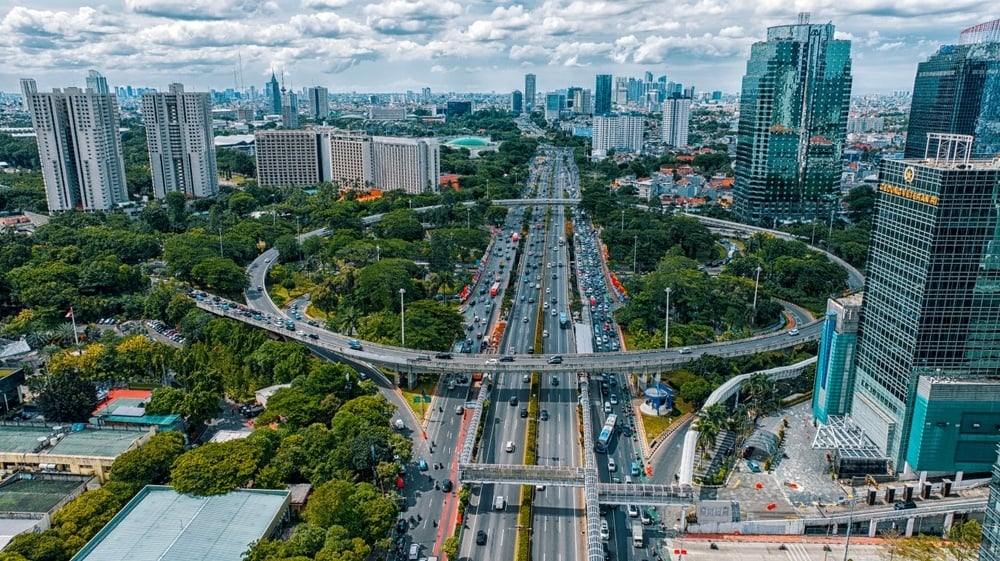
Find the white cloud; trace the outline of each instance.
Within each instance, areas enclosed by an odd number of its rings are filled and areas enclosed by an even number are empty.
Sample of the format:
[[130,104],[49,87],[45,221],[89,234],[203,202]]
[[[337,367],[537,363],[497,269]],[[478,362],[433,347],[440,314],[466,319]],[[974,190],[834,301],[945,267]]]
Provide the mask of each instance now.
[[128,11],[146,15],[177,19],[190,19],[194,20],[207,19],[223,19],[245,17],[267,14],[277,9],[276,3],[271,0],[125,0],[125,6]]

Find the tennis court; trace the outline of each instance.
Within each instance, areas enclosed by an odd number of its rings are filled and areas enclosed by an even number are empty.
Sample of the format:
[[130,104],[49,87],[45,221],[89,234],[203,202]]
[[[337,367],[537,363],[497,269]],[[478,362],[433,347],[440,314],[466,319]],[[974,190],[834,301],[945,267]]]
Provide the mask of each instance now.
[[0,487],[0,512],[25,512],[46,513],[81,484],[79,480],[69,481],[33,479],[17,479]]

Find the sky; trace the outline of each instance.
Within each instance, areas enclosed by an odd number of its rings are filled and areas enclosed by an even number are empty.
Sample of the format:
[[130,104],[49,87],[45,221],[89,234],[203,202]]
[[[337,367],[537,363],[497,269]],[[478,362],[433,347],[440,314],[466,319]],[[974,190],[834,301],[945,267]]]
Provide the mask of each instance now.
[[182,82],[188,91],[263,86],[273,70],[291,90],[320,84],[335,92],[401,92],[429,87],[435,92],[507,92],[524,87],[524,73],[536,73],[539,92],[574,86],[594,88],[594,75],[641,76],[646,71],[703,91],[738,92],[751,44],[764,39],[767,26],[795,23],[799,12],[810,12],[812,23],[834,23],[839,38],[852,40],[854,95],[911,90],[916,65],[943,44],[956,43],[963,28],[1000,18],[1000,5],[994,0],[416,0],[113,0],[0,0],[0,91],[18,92],[20,77],[36,78],[40,92],[67,86],[83,86],[89,68],[103,73],[111,86],[128,85],[166,89],[167,83]]

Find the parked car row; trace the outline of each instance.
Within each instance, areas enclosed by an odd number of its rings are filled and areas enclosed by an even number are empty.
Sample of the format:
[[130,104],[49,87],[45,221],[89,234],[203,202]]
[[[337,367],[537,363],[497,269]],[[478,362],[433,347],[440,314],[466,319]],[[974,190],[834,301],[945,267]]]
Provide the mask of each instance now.
[[172,329],[159,320],[147,320],[147,326],[164,336],[173,341],[182,344],[186,341],[185,337],[176,329]]

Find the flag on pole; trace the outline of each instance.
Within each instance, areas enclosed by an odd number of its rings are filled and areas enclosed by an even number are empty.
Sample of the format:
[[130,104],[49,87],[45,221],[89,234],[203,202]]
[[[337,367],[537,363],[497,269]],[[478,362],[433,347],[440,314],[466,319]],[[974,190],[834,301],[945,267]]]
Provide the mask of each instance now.
[[72,306],[67,313],[66,312],[65,318],[73,318],[74,314]]

